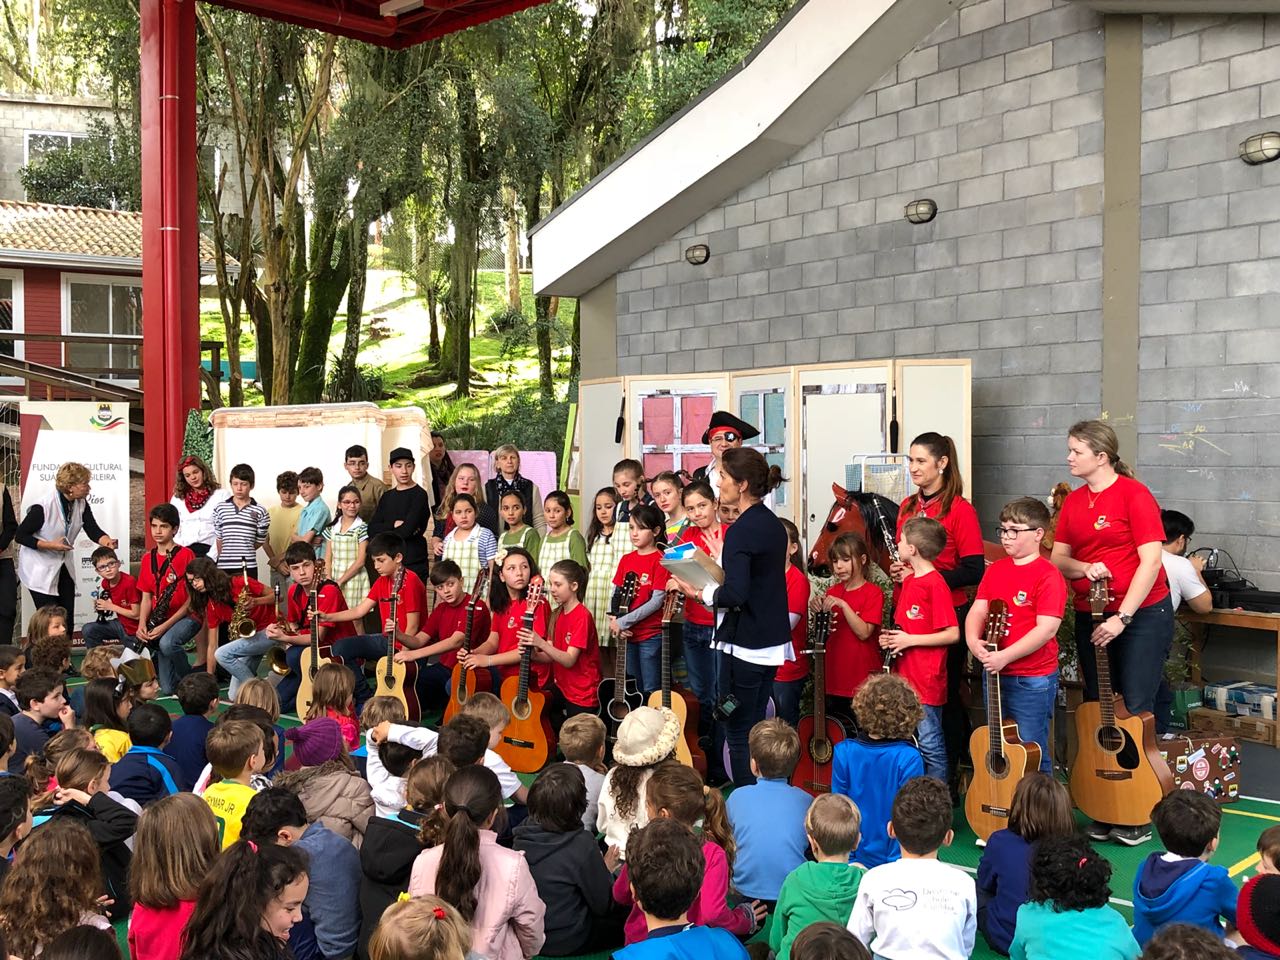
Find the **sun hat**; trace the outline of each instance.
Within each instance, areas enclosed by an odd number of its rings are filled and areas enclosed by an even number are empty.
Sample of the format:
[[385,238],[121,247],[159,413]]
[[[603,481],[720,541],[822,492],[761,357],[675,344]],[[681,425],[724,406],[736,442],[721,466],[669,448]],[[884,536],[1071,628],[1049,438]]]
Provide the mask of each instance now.
[[285,739],[294,743],[293,754],[303,767],[317,766],[341,756],[343,739],[341,728],[337,721],[329,717],[318,717],[308,721],[299,727],[290,729],[285,732]]
[[681,727],[678,717],[670,709],[642,706],[629,713],[622,721],[613,753],[614,760],[619,764],[627,766],[646,766],[664,760],[674,751]]

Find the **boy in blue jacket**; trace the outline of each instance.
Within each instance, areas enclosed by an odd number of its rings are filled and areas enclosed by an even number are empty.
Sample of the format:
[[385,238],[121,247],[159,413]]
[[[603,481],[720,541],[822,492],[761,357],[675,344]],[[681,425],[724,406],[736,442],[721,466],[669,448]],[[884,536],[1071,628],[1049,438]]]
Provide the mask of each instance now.
[[144,806],[158,799],[191,788],[177,762],[161,750],[171,738],[172,723],[166,710],[157,704],[143,701],[135,705],[126,722],[132,747],[110,770],[110,788],[122,796]]
[[747,951],[734,935],[723,929],[692,925],[688,920],[687,911],[700,893],[705,864],[700,842],[686,826],[671,817],[651,820],[643,829],[632,833],[627,845],[627,863],[630,886],[634,900],[644,913],[647,929],[646,938],[614,952],[613,960],[747,960]]
[[1180,923],[1202,927],[1222,938],[1224,931],[1220,918],[1235,926],[1237,891],[1225,867],[1208,864],[1219,843],[1221,811],[1215,800],[1195,791],[1176,790],[1161,800],[1152,811],[1153,824],[1168,852],[1151,854],[1140,867],[1134,879],[1134,936],[1142,947],[1165,924]]

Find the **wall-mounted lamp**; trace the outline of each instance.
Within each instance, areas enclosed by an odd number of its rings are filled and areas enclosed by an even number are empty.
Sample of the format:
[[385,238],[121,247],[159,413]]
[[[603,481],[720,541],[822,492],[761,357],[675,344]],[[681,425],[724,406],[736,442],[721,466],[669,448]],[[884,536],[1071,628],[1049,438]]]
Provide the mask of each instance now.
[[937,204],[931,199],[920,199],[907,204],[905,208],[905,215],[909,222],[916,224],[923,224],[932,221],[937,213]]
[[1239,151],[1240,158],[1249,165],[1258,165],[1273,161],[1280,157],[1280,132],[1273,131],[1256,134],[1247,138],[1240,144]]
[[709,259],[710,253],[709,246],[705,244],[697,244],[687,247],[684,253],[686,261],[692,265],[701,265],[706,263]]

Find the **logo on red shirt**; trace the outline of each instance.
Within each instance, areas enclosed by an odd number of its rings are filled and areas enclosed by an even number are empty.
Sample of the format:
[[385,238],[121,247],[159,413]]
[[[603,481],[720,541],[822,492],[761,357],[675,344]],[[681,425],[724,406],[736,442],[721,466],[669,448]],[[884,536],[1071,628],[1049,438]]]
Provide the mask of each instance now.
[[514,629],[517,623],[516,617],[513,616],[509,617],[507,625],[508,629]]
[[914,604],[906,611],[905,615],[908,619],[915,620],[919,620],[923,618],[920,608],[918,604]]
[[1028,605],[1028,596],[1026,591],[1018,591],[1013,600],[1013,601],[1016,606],[1023,607]]
[[648,585],[650,582],[650,575],[647,573],[641,573],[639,580],[640,585]]
[[1110,524],[1105,515],[1099,515],[1093,525],[1095,530],[1101,530],[1110,527]]

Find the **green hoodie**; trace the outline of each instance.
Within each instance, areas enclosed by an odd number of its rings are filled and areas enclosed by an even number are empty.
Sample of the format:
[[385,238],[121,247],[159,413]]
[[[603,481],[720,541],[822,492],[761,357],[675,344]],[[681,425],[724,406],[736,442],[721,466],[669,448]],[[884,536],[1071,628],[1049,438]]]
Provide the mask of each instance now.
[[865,871],[862,867],[839,863],[804,862],[787,876],[781,888],[770,930],[770,947],[777,955],[777,960],[789,960],[790,945],[801,930],[813,923],[829,920],[843,927],[847,926],[856,894]]

